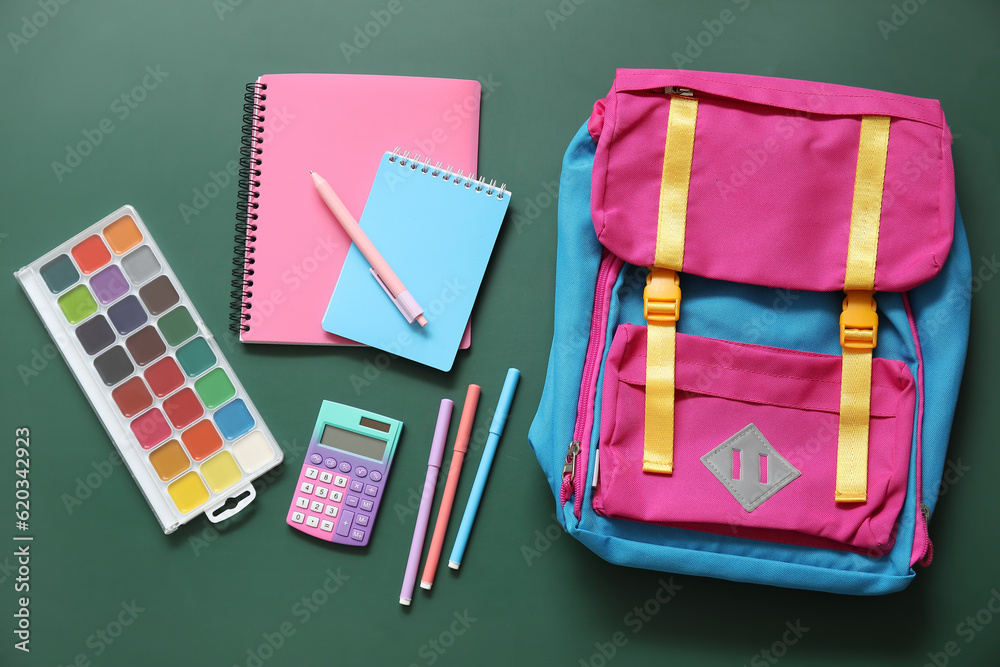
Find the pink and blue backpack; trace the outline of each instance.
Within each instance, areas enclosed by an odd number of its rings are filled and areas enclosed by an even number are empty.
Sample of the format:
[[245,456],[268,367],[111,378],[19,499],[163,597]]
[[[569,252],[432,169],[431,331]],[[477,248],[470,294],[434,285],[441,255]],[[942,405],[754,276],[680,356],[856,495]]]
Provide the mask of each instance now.
[[971,261],[956,201],[950,136],[939,101],[854,88],[755,76],[662,70],[619,70],[610,94],[599,102],[566,151],[559,192],[555,327],[544,392],[528,437],[557,500],[557,516],[567,531],[607,561],[639,568],[865,596],[900,591],[933,556],[928,528],[937,497],[969,336]]

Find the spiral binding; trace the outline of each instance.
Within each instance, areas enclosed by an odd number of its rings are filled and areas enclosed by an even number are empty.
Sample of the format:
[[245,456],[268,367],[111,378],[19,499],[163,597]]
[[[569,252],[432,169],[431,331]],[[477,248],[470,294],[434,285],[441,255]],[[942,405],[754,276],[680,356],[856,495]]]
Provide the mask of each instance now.
[[237,185],[238,197],[234,243],[233,274],[231,297],[230,329],[238,334],[251,329],[247,321],[251,316],[244,311],[250,308],[249,300],[252,296],[254,257],[253,259],[257,215],[254,211],[259,207],[254,200],[259,197],[259,192],[263,150],[261,149],[265,106],[262,102],[266,100],[267,85],[257,82],[246,84],[241,144]]
[[442,169],[440,161],[433,165],[428,158],[422,160],[419,154],[410,159],[409,152],[400,153],[398,146],[390,153],[389,162],[395,164],[402,168],[408,168],[413,171],[420,169],[421,173],[428,174],[435,178],[440,178],[445,182],[450,182],[468,189],[474,188],[476,192],[484,192],[488,196],[495,196],[499,201],[509,194],[506,190],[506,182],[497,188],[494,179],[487,184],[484,178],[477,178],[474,173],[469,176],[463,176],[463,170],[451,171],[451,164]]

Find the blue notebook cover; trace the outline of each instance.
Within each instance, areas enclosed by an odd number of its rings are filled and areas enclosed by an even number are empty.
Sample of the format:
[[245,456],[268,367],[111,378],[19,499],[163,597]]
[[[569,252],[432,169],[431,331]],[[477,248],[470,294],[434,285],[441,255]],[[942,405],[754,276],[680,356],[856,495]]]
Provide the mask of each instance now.
[[424,327],[408,323],[370,272],[370,264],[353,244],[347,256],[322,322],[323,330],[447,372],[451,369],[510,200],[510,192],[489,183],[462,178],[436,167],[392,153],[384,154],[359,224],[421,307],[429,323]]

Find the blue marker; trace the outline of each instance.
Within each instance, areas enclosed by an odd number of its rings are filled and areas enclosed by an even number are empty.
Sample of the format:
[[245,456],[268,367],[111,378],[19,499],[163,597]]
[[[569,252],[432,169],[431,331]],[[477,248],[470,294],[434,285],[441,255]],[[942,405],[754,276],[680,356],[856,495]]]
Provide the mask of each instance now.
[[449,568],[457,570],[460,566],[471,530],[482,496],[486,482],[507,417],[520,376],[520,371],[511,367],[507,373],[492,423],[489,431],[489,435],[450,558],[449,559]]

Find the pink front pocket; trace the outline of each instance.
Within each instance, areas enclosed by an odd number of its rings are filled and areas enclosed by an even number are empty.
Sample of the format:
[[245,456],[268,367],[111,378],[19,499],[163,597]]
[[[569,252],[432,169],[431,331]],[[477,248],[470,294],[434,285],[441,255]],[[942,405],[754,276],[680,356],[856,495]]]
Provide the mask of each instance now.
[[841,357],[725,341],[682,334],[677,334],[674,463],[672,476],[642,472],[646,351],[646,327],[625,323],[617,329],[606,363],[600,431],[598,478],[593,500],[594,510],[605,516],[778,542],[853,550],[879,556],[891,550],[895,535],[895,523],[905,497],[910,457],[916,386],[905,362],[878,358],[873,360],[867,503],[844,504],[834,502],[841,364]]

